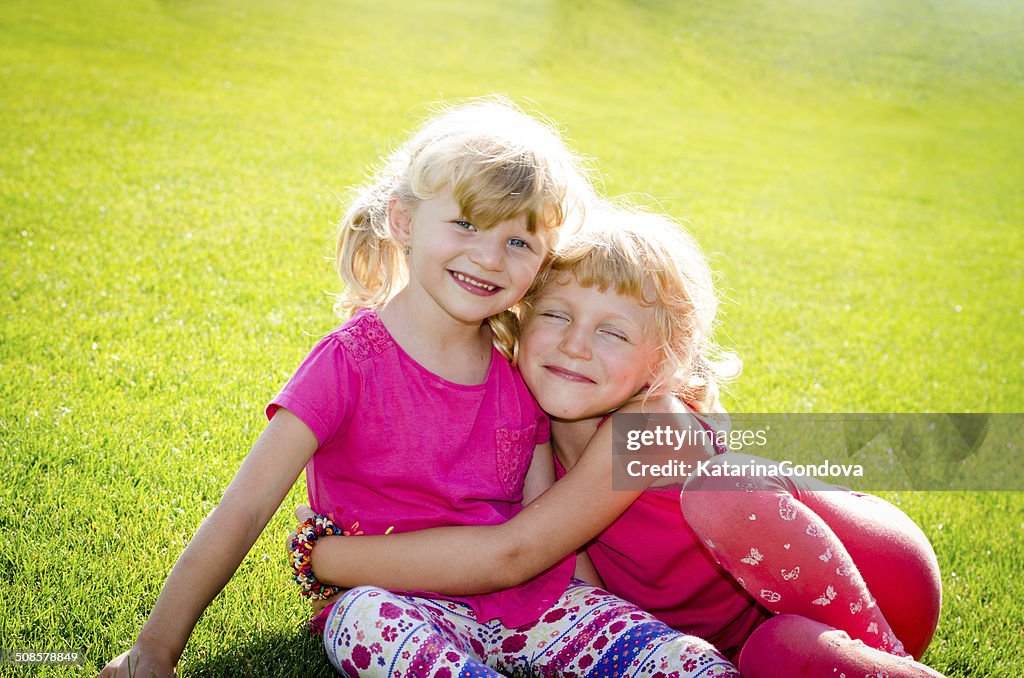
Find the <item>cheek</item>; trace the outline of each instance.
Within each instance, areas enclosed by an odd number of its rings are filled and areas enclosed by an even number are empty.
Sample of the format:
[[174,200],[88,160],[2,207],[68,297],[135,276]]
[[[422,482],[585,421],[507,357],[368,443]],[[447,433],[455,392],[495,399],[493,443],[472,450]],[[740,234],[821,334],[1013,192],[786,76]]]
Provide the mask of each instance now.
[[549,359],[557,359],[561,352],[560,348],[565,332],[564,328],[541,319],[536,321],[526,323],[520,338],[520,360],[525,367],[538,368]]
[[626,356],[616,364],[617,383],[631,392],[637,391],[651,381],[650,361],[644,359],[647,355]]
[[519,342],[519,364],[525,368],[531,367],[533,363],[538,357],[544,345],[544,334],[541,328],[532,323],[528,322],[522,331]]
[[438,242],[438,239],[425,237],[419,240],[414,237],[411,243],[411,255],[408,260],[411,262],[417,262],[421,264],[432,263],[447,263],[451,256],[449,249],[442,242]]
[[541,265],[540,258],[532,259],[528,261],[513,261],[508,264],[509,278],[515,289],[520,295],[524,295],[531,285],[539,272]]

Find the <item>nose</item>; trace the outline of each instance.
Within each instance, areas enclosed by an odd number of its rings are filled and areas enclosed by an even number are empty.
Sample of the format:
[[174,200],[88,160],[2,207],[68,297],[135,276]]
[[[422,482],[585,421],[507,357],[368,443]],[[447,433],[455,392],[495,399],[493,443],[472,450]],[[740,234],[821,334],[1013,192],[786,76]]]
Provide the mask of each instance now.
[[504,238],[502,234],[498,233],[498,229],[494,229],[490,232],[481,233],[477,238],[473,248],[469,254],[470,261],[485,270],[497,272],[503,270],[504,258]]
[[568,357],[576,359],[587,360],[591,359],[591,353],[588,334],[582,326],[574,324],[570,324],[566,329],[559,344],[559,350]]

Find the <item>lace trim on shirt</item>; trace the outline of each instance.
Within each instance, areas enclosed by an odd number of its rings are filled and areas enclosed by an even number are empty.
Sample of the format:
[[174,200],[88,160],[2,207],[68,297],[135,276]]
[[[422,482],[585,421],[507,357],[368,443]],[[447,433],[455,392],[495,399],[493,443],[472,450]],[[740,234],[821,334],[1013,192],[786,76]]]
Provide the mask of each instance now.
[[361,361],[374,355],[379,355],[391,349],[395,344],[390,334],[374,312],[366,312],[357,317],[355,321],[337,333],[338,339],[356,361]]

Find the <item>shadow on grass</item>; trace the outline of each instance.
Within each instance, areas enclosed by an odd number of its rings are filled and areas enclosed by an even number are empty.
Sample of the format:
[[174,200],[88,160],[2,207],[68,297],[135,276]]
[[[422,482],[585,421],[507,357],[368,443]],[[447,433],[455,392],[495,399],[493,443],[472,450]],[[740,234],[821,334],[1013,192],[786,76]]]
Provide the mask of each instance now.
[[194,657],[185,664],[179,665],[179,673],[184,678],[204,676],[260,676],[275,677],[312,676],[337,676],[327,659],[320,636],[314,636],[303,626],[289,633],[263,634],[241,641],[235,647],[211,656]]
[[[338,676],[326,658],[321,637],[312,635],[303,627],[288,633],[264,635],[241,642],[231,649],[212,656],[192,658],[187,664],[179,665],[179,674],[184,678],[234,676],[285,677],[304,676]],[[520,668],[505,674],[513,678],[532,678],[535,674],[527,668]]]

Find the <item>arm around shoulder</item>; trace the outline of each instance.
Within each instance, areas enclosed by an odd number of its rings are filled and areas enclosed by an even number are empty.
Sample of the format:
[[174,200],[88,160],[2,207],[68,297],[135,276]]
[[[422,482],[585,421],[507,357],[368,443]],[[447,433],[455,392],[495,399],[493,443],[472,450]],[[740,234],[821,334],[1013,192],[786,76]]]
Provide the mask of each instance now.
[[[612,426],[604,426],[597,431],[578,462],[567,474],[506,523],[484,527],[446,527],[388,536],[332,537],[321,539],[313,552],[313,567],[316,577],[324,582],[344,587],[370,584],[387,588],[430,590],[449,596],[491,592],[520,584],[539,574],[590,541],[617,518],[639,496],[640,490],[612,490]],[[416,568],[398,565],[415,562]],[[451,553],[460,553],[459,559],[451,559]]]

